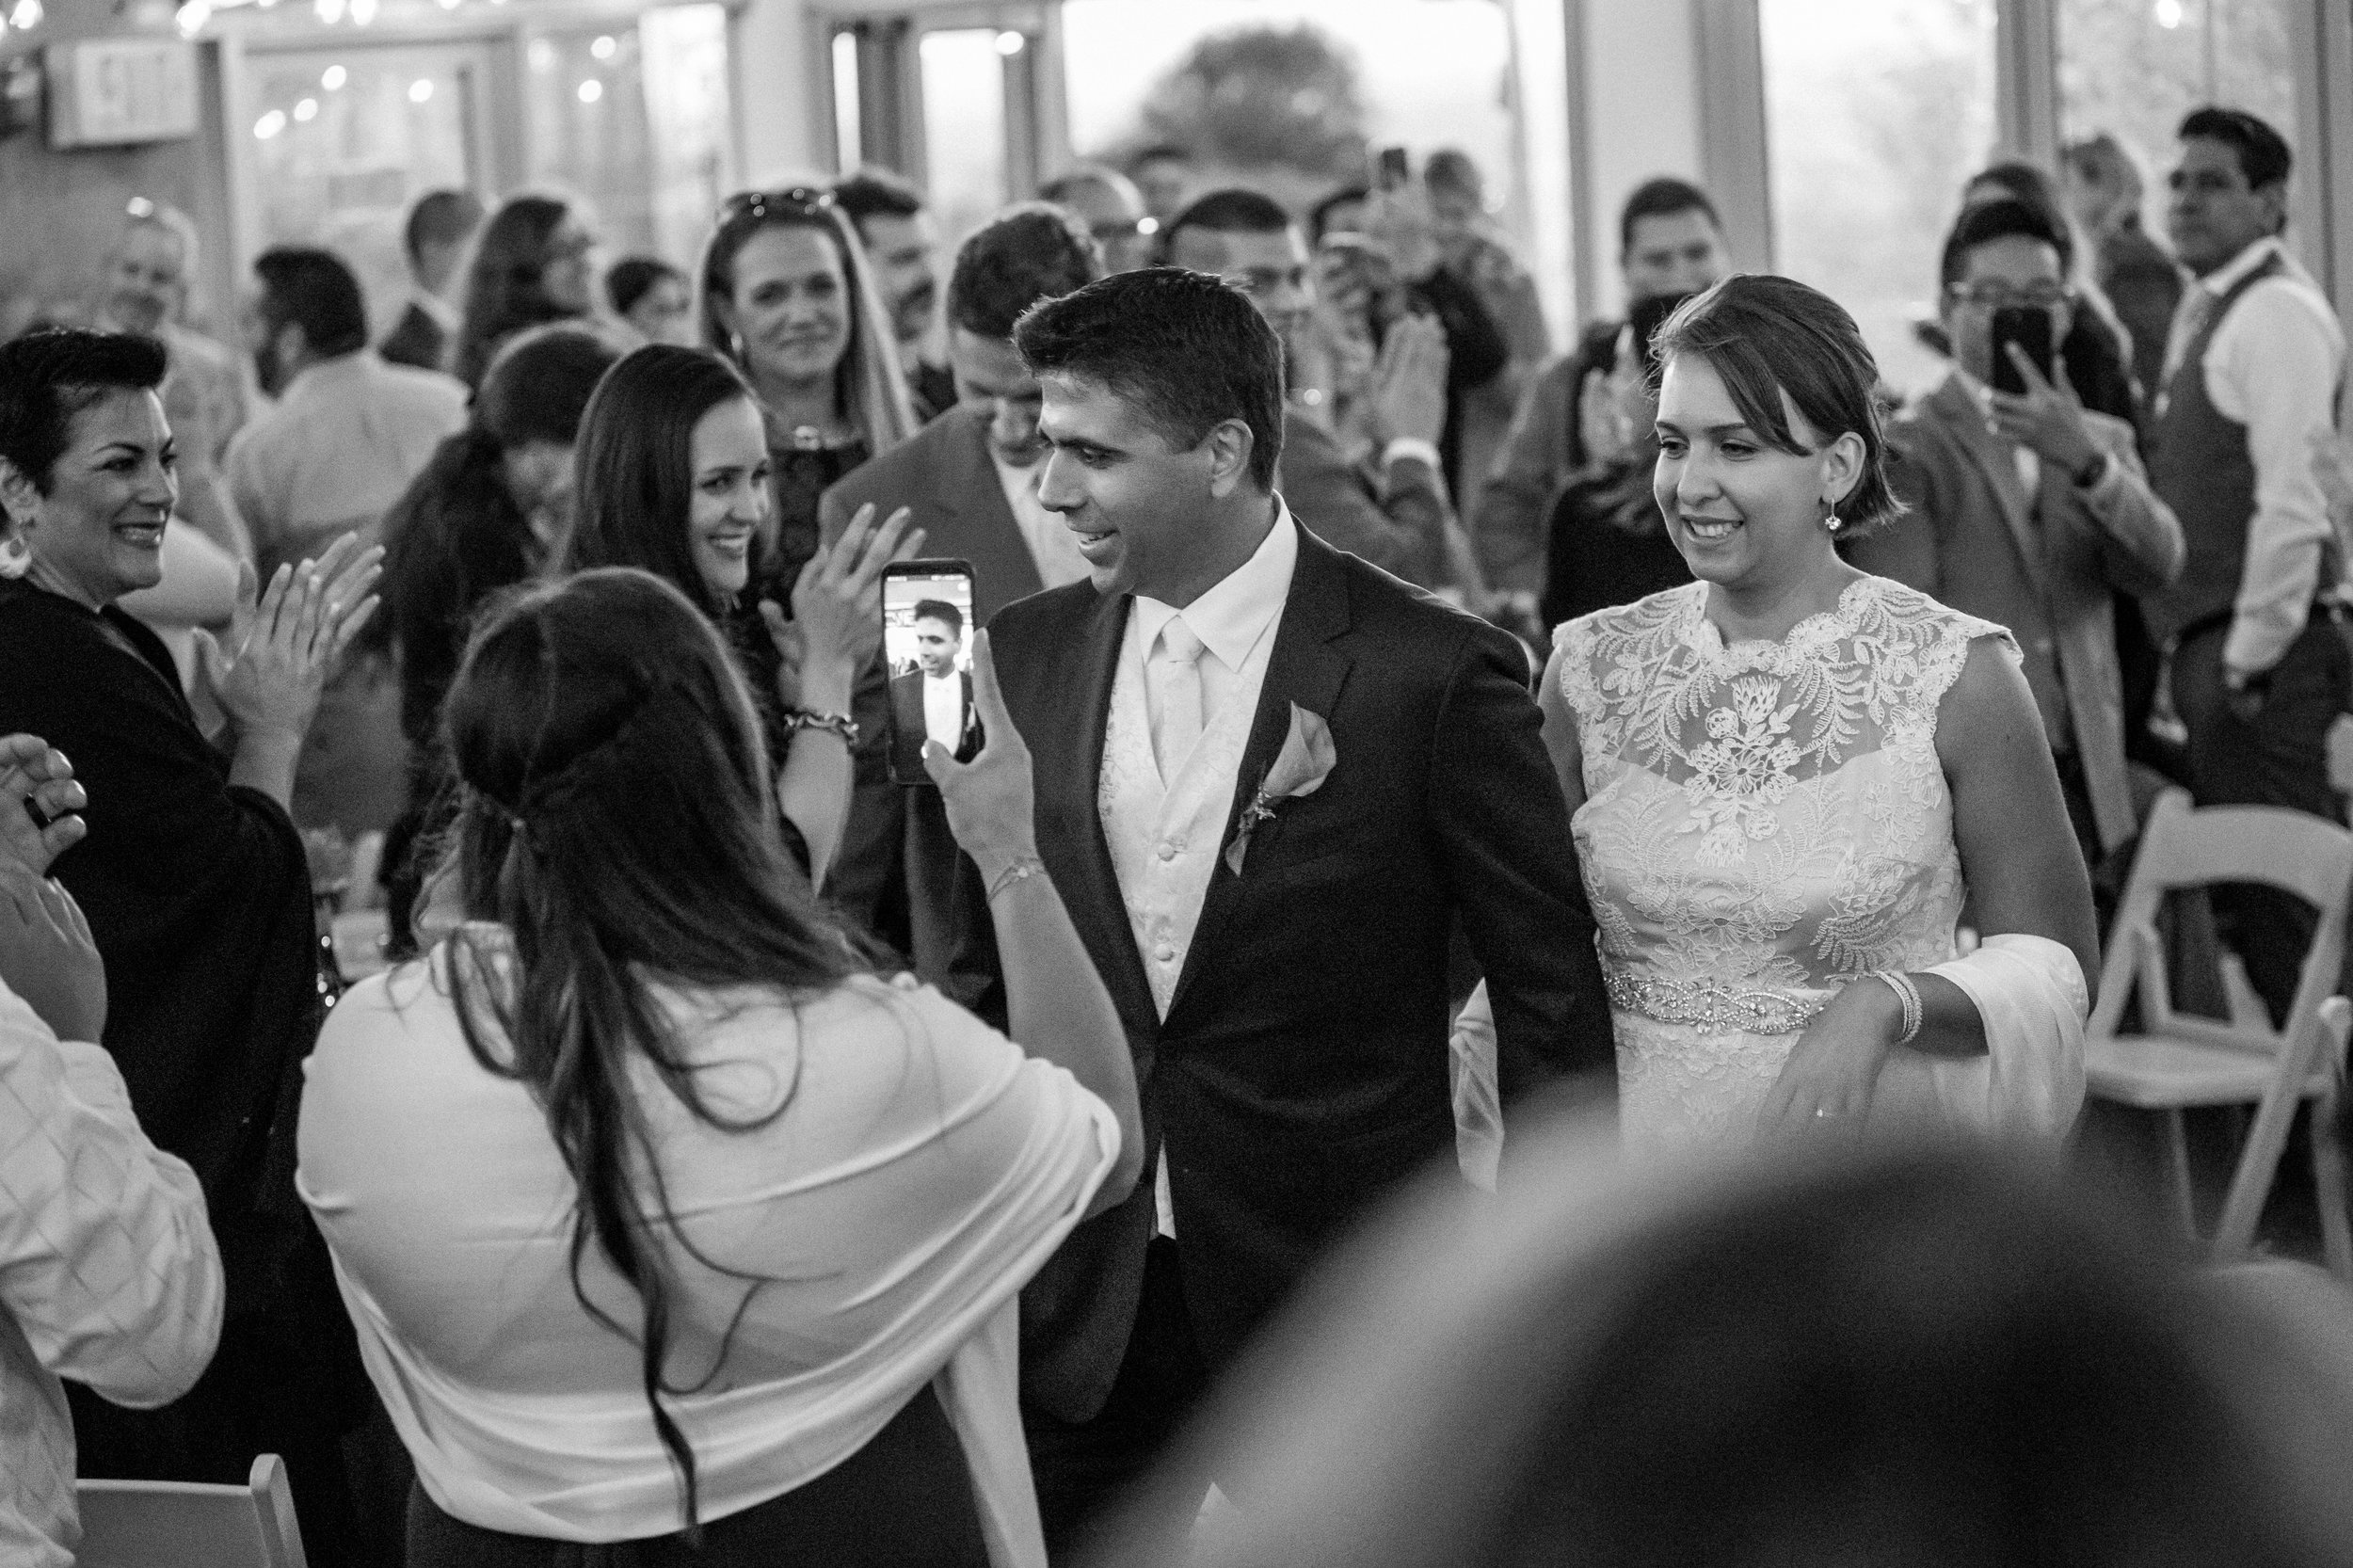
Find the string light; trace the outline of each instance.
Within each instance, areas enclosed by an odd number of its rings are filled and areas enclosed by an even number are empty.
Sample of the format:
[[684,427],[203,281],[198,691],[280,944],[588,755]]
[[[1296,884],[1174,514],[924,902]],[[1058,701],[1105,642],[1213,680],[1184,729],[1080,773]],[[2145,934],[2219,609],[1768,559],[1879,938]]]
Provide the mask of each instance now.
[[333,91],[341,89],[345,84],[348,78],[346,69],[339,64],[328,66],[322,75],[320,84],[325,90]]
[[268,140],[281,133],[287,126],[287,117],[283,111],[274,109],[264,114],[255,124],[253,134],[258,139]]

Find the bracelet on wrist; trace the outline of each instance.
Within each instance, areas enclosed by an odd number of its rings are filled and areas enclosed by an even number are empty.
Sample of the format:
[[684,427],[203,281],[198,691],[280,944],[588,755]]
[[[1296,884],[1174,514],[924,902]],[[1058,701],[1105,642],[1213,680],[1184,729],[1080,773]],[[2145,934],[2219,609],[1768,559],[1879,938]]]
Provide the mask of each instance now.
[[1046,870],[1041,860],[1034,854],[1016,856],[990,878],[986,890],[986,902],[993,904],[1000,892],[1032,879],[1045,877]]
[[1891,969],[1876,971],[1868,977],[1881,981],[1897,997],[1901,1009],[1901,1029],[1894,1044],[1907,1047],[1918,1038],[1925,1021],[1923,1002],[1916,984],[1908,974]]
[[796,709],[785,713],[782,723],[787,731],[816,730],[838,735],[847,747],[856,748],[861,728],[854,718],[839,712],[824,712]]

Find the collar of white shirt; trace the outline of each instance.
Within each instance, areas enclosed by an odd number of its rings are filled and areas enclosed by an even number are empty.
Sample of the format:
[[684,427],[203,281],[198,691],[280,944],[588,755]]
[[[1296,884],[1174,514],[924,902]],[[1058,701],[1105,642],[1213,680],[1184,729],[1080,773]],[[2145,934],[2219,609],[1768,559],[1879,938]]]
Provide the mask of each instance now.
[[2198,286],[2217,298],[2225,295],[2243,279],[2281,250],[2281,240],[2275,236],[2267,236],[2249,245],[2225,264],[2198,280]]
[[[1212,655],[1229,670],[1240,671],[1249,654],[1285,606],[1300,548],[1296,527],[1287,506],[1278,500],[1275,522],[1249,559],[1182,609],[1184,619]],[[1140,594],[1135,596],[1133,610],[1140,648],[1148,655],[1164,624],[1178,613],[1177,608]]]
[[462,324],[461,315],[456,307],[437,295],[419,289],[413,289],[409,296],[409,303],[432,320],[446,332],[456,333]]

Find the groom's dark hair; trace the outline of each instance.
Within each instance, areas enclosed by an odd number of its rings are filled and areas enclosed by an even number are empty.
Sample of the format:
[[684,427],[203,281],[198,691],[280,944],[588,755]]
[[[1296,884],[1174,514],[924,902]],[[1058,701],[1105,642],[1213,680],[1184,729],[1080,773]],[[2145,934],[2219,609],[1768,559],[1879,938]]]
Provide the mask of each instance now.
[[1063,374],[1099,382],[1133,408],[1167,440],[1185,450],[1198,445],[1219,423],[1238,418],[1252,431],[1249,476],[1258,488],[1272,491],[1281,446],[1284,400],[1283,356],[1280,341],[1243,294],[1211,275],[1180,268],[1158,267],[1110,276],[1027,311],[1014,327],[1014,344],[1034,375]]

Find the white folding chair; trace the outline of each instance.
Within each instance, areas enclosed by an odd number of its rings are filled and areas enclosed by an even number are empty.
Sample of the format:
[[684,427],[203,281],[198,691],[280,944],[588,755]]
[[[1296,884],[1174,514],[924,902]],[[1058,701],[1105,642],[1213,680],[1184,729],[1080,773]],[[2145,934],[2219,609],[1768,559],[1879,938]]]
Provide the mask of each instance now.
[[[2322,1016],[2339,977],[2353,876],[2353,832],[2314,816],[2276,808],[2225,807],[2193,809],[2185,793],[2175,789],[2161,795],[2151,814],[2112,931],[2096,1006],[2087,1030],[2087,1080],[2091,1096],[2162,1114],[2168,1144],[2168,1178],[2179,1221],[2192,1239],[2197,1235],[2183,1112],[2193,1107],[2249,1105],[2259,1109],[2234,1174],[2213,1246],[2217,1257],[2235,1258],[2248,1253],[2297,1104],[2311,1102],[2313,1160],[2325,1247],[2331,1269],[2353,1278],[2353,1239],[2348,1238],[2344,1164],[2335,1114],[2353,1011],[2340,1000]],[[2172,890],[2220,883],[2258,883],[2295,893],[2318,908],[2319,921],[2287,1019],[2276,1032],[2264,1021],[2227,1023],[2173,1012],[2156,920],[2165,896]],[[2121,1037],[2116,1031],[2128,1000],[2139,1000],[2141,1033]]]
[[76,1488],[83,1537],[75,1558],[77,1568],[308,1568],[284,1467],[279,1456],[264,1453],[254,1460],[247,1486],[98,1480],[79,1481]]

